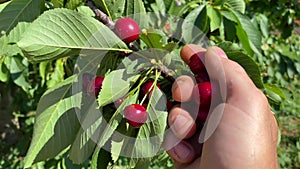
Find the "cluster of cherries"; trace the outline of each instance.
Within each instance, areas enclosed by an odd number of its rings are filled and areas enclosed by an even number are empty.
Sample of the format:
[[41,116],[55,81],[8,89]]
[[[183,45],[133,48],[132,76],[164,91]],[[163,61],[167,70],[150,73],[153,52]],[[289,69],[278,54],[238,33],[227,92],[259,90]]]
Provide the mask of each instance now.
[[208,115],[209,110],[211,102],[212,88],[210,80],[206,69],[202,61],[203,60],[204,60],[205,55],[205,51],[201,51],[193,55],[188,59],[183,58],[184,61],[189,65],[190,69],[194,74],[197,84],[194,86],[193,93],[192,93],[194,101],[198,104],[198,108],[197,119],[200,123],[204,123],[205,122]]
[[[148,105],[147,103],[143,103],[142,105],[140,104],[132,104],[125,107],[124,112],[124,116],[129,124],[133,127],[138,128],[144,124],[147,120],[148,113],[147,113],[146,109]],[[103,80],[104,82],[104,77],[102,76],[97,76],[93,78],[92,78],[91,74],[87,73],[84,73],[82,78],[83,80],[83,92],[87,93],[89,96],[93,97],[97,97],[102,88]],[[147,80],[142,86],[140,94],[140,98],[145,96],[148,98],[145,100],[149,100],[151,96],[154,89],[154,80],[152,79]],[[121,99],[116,100],[115,105],[117,107],[121,105],[123,101],[122,97]],[[156,87],[161,88],[159,84],[157,83],[156,82]]]
[[[199,106],[197,118],[200,122],[204,122],[206,120],[211,100],[211,84],[206,70],[204,65],[201,60],[205,54],[204,52],[200,52],[196,54],[194,54],[189,60],[183,59],[189,66],[192,72],[194,73],[197,84],[194,88],[193,93],[193,97],[196,102]],[[116,21],[114,31],[119,37],[121,39],[127,44],[137,40],[140,34],[140,30],[139,26],[133,19],[129,18],[121,18]],[[146,110],[147,106],[147,102],[143,104],[133,104],[129,105],[124,108],[124,116],[128,123],[130,125],[135,128],[141,127],[147,120],[148,114]],[[93,78],[88,74],[83,74],[83,88],[88,95],[95,97],[97,97],[102,87],[104,77],[100,76]],[[147,99],[149,99],[154,89],[154,80],[150,79],[142,85],[141,92],[141,98],[147,95]],[[172,101],[167,100],[167,109],[169,110],[173,105]],[[119,98],[116,102],[116,106],[121,105],[123,100]],[[160,89],[160,85],[156,82],[156,87]]]

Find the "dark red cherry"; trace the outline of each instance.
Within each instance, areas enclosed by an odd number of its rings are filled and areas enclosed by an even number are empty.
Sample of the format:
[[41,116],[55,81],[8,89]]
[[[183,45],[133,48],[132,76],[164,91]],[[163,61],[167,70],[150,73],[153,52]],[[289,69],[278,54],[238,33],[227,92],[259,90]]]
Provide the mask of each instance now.
[[193,96],[195,101],[200,104],[200,107],[209,107],[211,102],[211,98],[212,90],[211,83],[209,82],[203,82],[198,84],[194,87],[193,92]]
[[136,21],[130,18],[121,18],[117,20],[115,24],[115,28],[114,28],[116,33],[125,43],[129,43],[134,41],[139,38],[140,32],[140,28]]
[[192,72],[196,75],[201,73],[202,72],[206,71],[205,67],[202,61],[205,55],[205,52],[199,52],[191,56],[189,64],[188,64]]
[[123,103],[124,99],[122,98],[117,99],[114,103],[115,103],[115,107],[117,108]]
[[167,98],[166,106],[168,111],[169,111],[173,108],[174,104],[173,102],[168,99]]
[[87,91],[90,96],[93,96],[97,97],[102,88],[102,84],[103,84],[104,77],[100,76],[99,76],[97,77],[96,77],[92,80],[90,82],[88,87],[88,91]]
[[142,105],[136,104],[132,104],[126,107],[125,107],[124,111],[124,115],[126,119],[129,124],[130,125],[135,128],[139,128],[140,127],[146,122],[147,118],[147,114],[148,114],[146,110]]
[[197,115],[197,119],[200,121],[198,122],[205,123],[206,120],[208,116],[208,110],[206,109],[200,109]]
[[196,82],[198,83],[210,81],[209,76],[206,70],[204,70],[204,71],[199,73],[195,75]]
[[[149,91],[148,98],[150,98],[154,89],[153,83],[154,85],[154,81],[153,79],[149,79],[146,83],[142,85],[142,92],[143,96],[147,94]],[[156,84],[156,88],[157,86],[160,90],[161,89],[160,85],[157,83]]]

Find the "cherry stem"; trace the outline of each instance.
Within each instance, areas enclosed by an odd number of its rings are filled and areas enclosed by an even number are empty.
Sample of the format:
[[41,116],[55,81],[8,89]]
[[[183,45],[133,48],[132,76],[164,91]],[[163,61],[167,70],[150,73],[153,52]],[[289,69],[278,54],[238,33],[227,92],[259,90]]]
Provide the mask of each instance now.
[[98,20],[104,24],[105,25],[112,30],[114,29],[114,27],[115,23],[111,20],[109,16],[106,15],[106,14],[96,7],[96,6],[91,0],[87,0],[86,3],[93,11],[95,14]]
[[172,83],[176,80],[174,78],[174,74],[175,72],[171,69],[170,69],[166,66],[160,61],[156,62],[158,61],[155,60],[150,62],[158,69],[160,69],[161,75],[166,79]]
[[150,68],[144,76],[142,80],[140,80],[140,82],[138,86],[136,87],[131,91],[130,92],[128,95],[131,95],[135,93],[137,91],[138,93],[141,86],[147,78],[147,75],[151,73],[153,69],[152,67],[151,70]]
[[[154,81],[150,88],[144,96],[140,104],[141,106],[146,99],[150,92],[154,87],[157,83],[157,81],[161,73],[160,71],[158,72],[156,68],[156,76]],[[149,104],[147,107],[148,109]]]

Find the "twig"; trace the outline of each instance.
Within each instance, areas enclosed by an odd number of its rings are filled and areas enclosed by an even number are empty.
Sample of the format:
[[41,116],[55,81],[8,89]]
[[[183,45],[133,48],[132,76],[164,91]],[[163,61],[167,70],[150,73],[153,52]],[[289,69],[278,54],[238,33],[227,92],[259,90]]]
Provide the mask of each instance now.
[[103,12],[95,6],[95,5],[92,1],[88,0],[86,2],[86,3],[93,11],[95,14],[98,20],[104,24],[105,25],[112,30],[114,29],[114,27],[115,23]]

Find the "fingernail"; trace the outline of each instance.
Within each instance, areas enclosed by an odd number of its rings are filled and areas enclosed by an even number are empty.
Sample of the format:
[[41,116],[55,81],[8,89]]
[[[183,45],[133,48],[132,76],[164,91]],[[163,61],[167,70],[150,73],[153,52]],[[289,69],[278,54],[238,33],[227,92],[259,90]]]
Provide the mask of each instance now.
[[186,143],[182,142],[180,143],[176,146],[174,148],[174,152],[179,159],[181,160],[185,160],[189,159],[192,154],[192,148],[191,150],[190,146],[186,145]]
[[227,55],[226,54],[221,48],[217,47],[215,47],[216,51],[217,54],[221,57],[228,59]]

